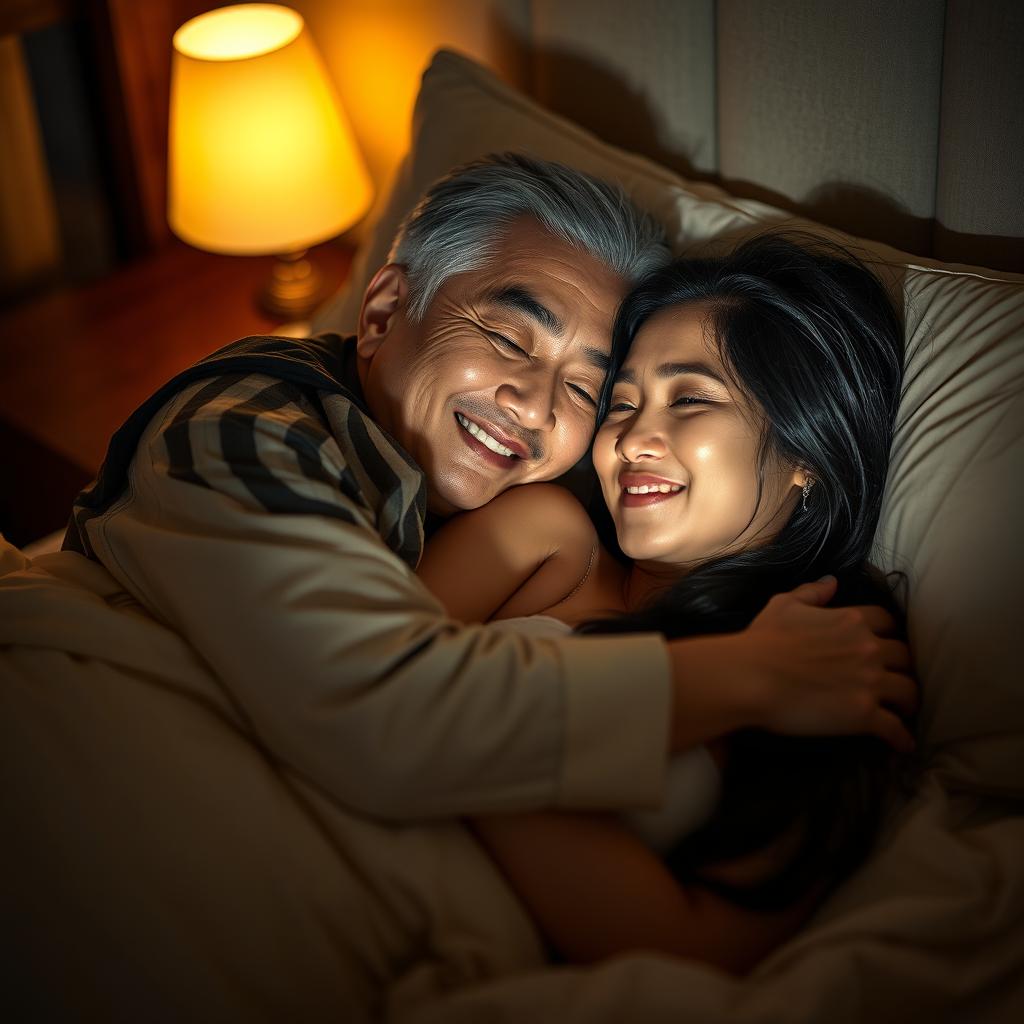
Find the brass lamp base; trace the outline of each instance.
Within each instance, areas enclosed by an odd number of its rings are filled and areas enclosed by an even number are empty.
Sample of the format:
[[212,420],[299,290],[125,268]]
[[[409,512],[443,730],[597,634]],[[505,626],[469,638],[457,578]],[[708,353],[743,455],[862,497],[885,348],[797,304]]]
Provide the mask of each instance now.
[[260,293],[259,302],[262,309],[272,316],[290,319],[302,319],[312,313],[324,296],[324,282],[322,276],[306,255],[307,249],[276,257],[270,280]]

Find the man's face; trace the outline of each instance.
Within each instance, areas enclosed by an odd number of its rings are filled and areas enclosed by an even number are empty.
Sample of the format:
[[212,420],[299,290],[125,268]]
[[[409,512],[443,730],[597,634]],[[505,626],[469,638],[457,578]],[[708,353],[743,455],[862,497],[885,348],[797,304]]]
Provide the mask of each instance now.
[[594,429],[597,397],[605,375],[614,313],[627,288],[626,281],[606,266],[554,237],[528,217],[513,224],[486,268],[451,276],[437,293],[420,324],[410,323],[404,314],[407,298],[404,272],[393,264],[381,270],[367,291],[360,319],[358,347],[361,378],[369,407],[377,421],[403,445],[427,474],[429,509],[443,515],[480,506],[510,486],[551,479],[566,471],[585,453]]

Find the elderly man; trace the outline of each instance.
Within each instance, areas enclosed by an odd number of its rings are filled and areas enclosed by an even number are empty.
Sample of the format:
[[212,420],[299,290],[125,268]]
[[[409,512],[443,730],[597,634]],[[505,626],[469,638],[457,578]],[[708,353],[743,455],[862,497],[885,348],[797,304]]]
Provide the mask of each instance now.
[[815,607],[829,597],[828,583],[773,603],[744,634],[667,643],[658,636],[529,640],[453,623],[414,577],[427,509],[443,516],[480,506],[508,487],[557,477],[583,456],[592,434],[616,306],[632,282],[669,256],[660,231],[614,189],[565,167],[505,155],[478,161],[439,182],[404,224],[389,262],[366,290],[356,339],[252,339],[231,346],[171,381],[116,435],[100,480],[76,505],[66,545],[99,561],[154,616],[173,627],[212,668],[268,750],[344,805],[372,816],[402,820],[548,806],[613,808],[657,802],[669,752],[748,724],[799,732],[872,732],[905,746],[907,733],[887,704],[908,705],[913,685],[898,672],[901,650],[875,637],[868,621]]

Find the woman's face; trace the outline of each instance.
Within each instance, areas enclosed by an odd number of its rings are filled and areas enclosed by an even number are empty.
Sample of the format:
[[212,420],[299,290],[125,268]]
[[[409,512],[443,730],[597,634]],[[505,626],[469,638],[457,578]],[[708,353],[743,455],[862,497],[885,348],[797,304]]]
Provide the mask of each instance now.
[[[651,317],[639,331],[613,388],[609,412],[594,440],[593,459],[623,552],[633,559],[688,567],[707,558],[766,543],[780,531],[796,504],[807,475],[771,455],[762,471],[759,465],[759,446],[765,421],[763,412],[732,385],[717,349],[706,305],[670,306]],[[763,473],[763,493],[758,504],[758,485]]]

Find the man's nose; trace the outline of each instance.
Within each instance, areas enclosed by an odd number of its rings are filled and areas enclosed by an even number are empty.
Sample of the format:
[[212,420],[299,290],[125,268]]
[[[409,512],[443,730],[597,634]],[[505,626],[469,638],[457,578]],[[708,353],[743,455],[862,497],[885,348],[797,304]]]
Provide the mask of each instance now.
[[536,369],[525,371],[514,379],[506,382],[497,389],[496,396],[497,404],[524,428],[541,431],[551,430],[555,424],[554,409],[554,391],[556,383],[552,373]]
[[616,443],[616,450],[622,460],[628,463],[634,463],[647,459],[656,459],[664,456],[666,449],[663,435],[651,417],[638,410],[623,426]]

